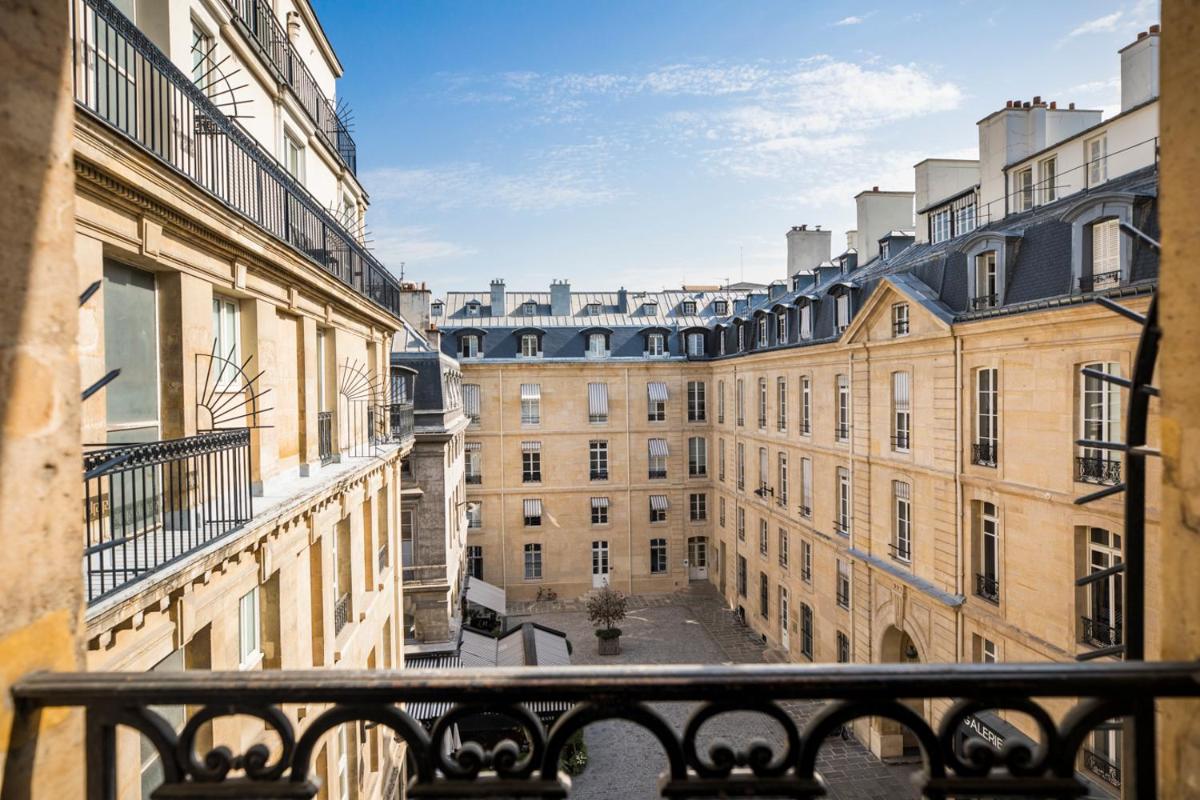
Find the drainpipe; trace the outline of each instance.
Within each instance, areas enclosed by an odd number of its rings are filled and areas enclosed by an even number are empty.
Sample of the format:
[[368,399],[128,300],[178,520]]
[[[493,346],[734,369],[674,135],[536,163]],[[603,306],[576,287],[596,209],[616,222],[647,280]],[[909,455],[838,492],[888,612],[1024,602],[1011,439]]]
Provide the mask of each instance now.
[[[849,395],[849,422],[850,426],[848,448],[849,498],[849,520],[850,524],[849,537],[850,548],[853,548],[856,542],[858,528],[855,511],[856,498],[855,483],[855,446],[856,434],[854,393],[855,389],[853,348],[847,348],[847,383]],[[853,565],[851,562],[851,622],[850,629],[851,653],[857,652],[857,627],[854,616],[858,613],[858,604],[854,602],[855,583]],[[867,357],[866,364],[869,376],[870,361],[869,352],[864,348]],[[864,413],[870,414],[870,403],[868,403]],[[868,422],[866,430],[872,430]],[[847,553],[847,561],[852,558]]]
[[632,461],[631,406],[629,368],[625,367],[623,371],[624,376],[625,400],[626,461],[627,467],[626,492],[627,526],[628,588],[629,594],[633,594],[633,560],[632,497],[632,474],[630,467]]
[[[963,416],[964,410],[962,400],[964,388],[962,363],[963,358],[961,337],[957,336],[951,327],[955,350],[955,383],[956,389],[955,412],[955,480],[956,526],[957,545],[955,559],[956,564],[955,577],[956,594],[965,595],[963,574],[964,562],[963,558],[965,535],[962,513],[964,509],[962,478],[963,464],[962,460],[963,440]],[[963,661],[965,648],[963,611],[961,605],[955,614],[956,624],[956,661]]]
[[500,470],[500,488],[499,497],[501,506],[499,515],[501,523],[501,528],[500,532],[501,542],[502,585],[507,589],[509,585],[507,577],[507,551],[505,509],[507,494],[505,483],[504,454],[505,431],[504,386],[504,371],[497,367],[496,372],[499,378],[499,388],[500,406],[499,413]]

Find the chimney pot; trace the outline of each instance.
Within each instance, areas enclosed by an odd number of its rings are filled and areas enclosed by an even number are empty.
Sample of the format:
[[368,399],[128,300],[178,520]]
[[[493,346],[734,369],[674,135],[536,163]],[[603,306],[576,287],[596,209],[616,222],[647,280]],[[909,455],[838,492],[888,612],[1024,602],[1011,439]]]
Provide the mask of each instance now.
[[1023,108],[1027,109],[1031,107],[1031,103],[1027,101],[1026,100],[1023,104]]
[[1042,100],[1041,96],[1034,96],[1032,101],[1034,105],[1040,105]]
[[879,190],[879,186],[877,185],[875,186],[873,186],[872,191],[874,192],[878,192]]
[[1050,101],[1049,106],[1049,108],[1053,110],[1057,108],[1057,104],[1056,101]]
[[1137,36],[1137,40],[1141,40],[1145,38],[1149,35],[1148,32],[1144,31],[1139,33]]
[[1160,34],[1161,26],[1158,24],[1154,24],[1149,27],[1149,33],[1155,35]]
[[1075,110],[1075,104],[1076,103],[1073,102],[1069,103],[1069,110]]

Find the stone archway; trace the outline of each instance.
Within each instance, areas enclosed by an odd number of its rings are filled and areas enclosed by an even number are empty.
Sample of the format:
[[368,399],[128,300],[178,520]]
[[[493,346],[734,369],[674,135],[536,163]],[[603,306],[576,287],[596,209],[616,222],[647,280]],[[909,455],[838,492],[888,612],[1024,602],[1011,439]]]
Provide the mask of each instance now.
[[[871,750],[881,758],[901,758],[916,757],[920,755],[918,741],[915,735],[905,727],[891,720],[874,718],[871,725]],[[879,662],[899,664],[922,663],[923,659],[912,637],[904,630],[894,624],[888,626],[881,637],[879,651]],[[924,719],[930,718],[925,699],[906,699],[901,701]]]

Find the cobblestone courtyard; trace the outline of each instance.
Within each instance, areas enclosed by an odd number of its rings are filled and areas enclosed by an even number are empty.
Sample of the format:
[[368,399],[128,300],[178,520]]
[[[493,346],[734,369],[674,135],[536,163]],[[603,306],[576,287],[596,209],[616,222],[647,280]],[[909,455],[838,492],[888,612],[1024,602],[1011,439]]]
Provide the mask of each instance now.
[[[579,601],[510,605],[510,625],[530,620],[567,632],[574,647],[573,664],[762,663],[765,659],[764,646],[727,610],[713,586],[698,584],[686,590],[667,595],[629,597],[629,617],[622,623],[621,656],[600,658],[592,627]],[[612,721],[594,724],[584,732],[589,754],[589,767],[573,780],[571,797],[580,800],[657,798],[657,780],[666,763],[660,747],[649,733],[632,723]],[[843,800],[888,800],[917,797],[908,776],[913,766],[884,765],[855,740],[831,739],[823,748],[817,764],[831,788],[831,796]],[[715,718],[703,727],[699,745],[702,754],[719,738],[742,750],[754,738],[769,740],[777,754],[783,751],[783,731],[775,722],[753,713],[734,713]],[[692,709],[692,704],[664,703],[655,707],[681,732]],[[818,707],[813,702],[784,703],[785,709],[802,724]]]

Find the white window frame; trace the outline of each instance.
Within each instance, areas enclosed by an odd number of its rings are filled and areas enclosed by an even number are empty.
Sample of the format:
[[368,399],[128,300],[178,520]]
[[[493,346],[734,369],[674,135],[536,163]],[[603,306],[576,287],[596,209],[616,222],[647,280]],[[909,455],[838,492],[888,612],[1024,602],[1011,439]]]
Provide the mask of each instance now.
[[699,357],[705,355],[705,334],[698,332],[692,332],[687,334],[687,351],[689,356]]
[[930,214],[930,237],[931,243],[936,244],[951,238],[951,212],[949,208],[943,208]]
[[607,344],[608,338],[606,334],[602,333],[592,333],[588,335],[588,344],[586,353],[587,357],[594,358],[605,358],[609,356],[609,350]]
[[766,347],[770,344],[769,339],[769,328],[767,318],[765,314],[759,316],[758,325],[758,339],[757,346],[760,348]]
[[893,304],[891,308],[892,328],[892,337],[896,338],[909,335],[910,329],[909,304],[901,302]]
[[790,560],[790,537],[789,533],[785,527],[780,526],[777,531],[777,547],[778,551],[777,556],[779,565],[785,570],[789,568]]
[[997,306],[1001,303],[999,285],[998,254],[996,250],[988,250],[976,255],[974,264],[975,276],[975,285],[974,296],[972,300],[973,308],[989,308]]
[[1033,166],[1028,166],[1015,172],[1013,178],[1014,189],[1013,193],[1015,210],[1019,213],[1033,208],[1034,202],[1034,191]]
[[694,492],[689,494],[689,519],[693,522],[702,522],[707,520],[707,494],[702,492]]
[[1052,156],[1039,161],[1039,192],[1042,204],[1051,203],[1058,199],[1057,170],[1057,156]]
[[776,314],[776,344],[786,344],[788,341],[788,315],[786,310]]
[[533,580],[542,580],[544,571],[542,547],[540,543],[526,543],[523,548],[523,572],[524,580],[528,581]]
[[665,344],[665,336],[661,333],[654,332],[647,334],[646,347],[646,357],[662,357],[666,355]]
[[216,365],[213,377],[215,390],[219,392],[239,391],[245,388],[238,382],[238,368],[241,364],[240,323],[240,303],[236,299],[214,294],[212,301],[212,316],[214,347],[216,356],[223,360]]
[[811,585],[813,578],[813,547],[811,542],[806,539],[801,539],[800,563],[801,571],[801,579],[803,582]]
[[303,185],[305,177],[306,148],[300,139],[292,134],[289,129],[285,129],[283,136],[283,160],[286,171],[298,182]]
[[912,544],[912,506],[911,502],[912,492],[911,485],[902,481],[892,481],[893,495],[893,531],[892,552],[895,559],[909,564],[913,561]]
[[993,465],[998,462],[999,411],[998,406],[999,397],[998,386],[998,369],[994,367],[983,367],[976,370],[975,381],[976,391],[975,395],[976,407],[976,444],[990,447],[992,458],[987,465]]
[[1088,182],[1087,188],[1094,187],[1106,181],[1108,177],[1107,162],[1107,138],[1106,133],[1090,138],[1084,142],[1084,160]]
[[758,380],[758,425],[759,429],[766,429],[767,425],[767,379],[761,376]]
[[689,477],[707,477],[707,441],[705,437],[699,436],[688,437],[689,469]]
[[256,585],[248,592],[239,598],[239,669],[249,669],[257,665],[262,659],[263,655],[261,637],[261,608],[260,587]]
[[787,428],[788,410],[787,405],[788,389],[786,376],[778,376],[776,381],[777,395],[777,430],[786,432]]
[[609,449],[607,440],[589,440],[589,479],[593,481],[609,480]]
[[836,595],[837,606],[849,611],[852,605],[852,577],[849,562],[839,557],[836,561],[837,590]]
[[541,399],[540,384],[533,384],[536,388],[536,396],[525,397],[523,392],[520,400],[521,422],[522,425],[535,425],[540,424],[540,411]]
[[480,337],[476,334],[465,334],[461,336],[460,342],[461,358],[468,359],[478,358],[480,353],[479,342]]
[[668,571],[668,552],[667,539],[662,537],[657,537],[650,540],[650,574],[666,574]]
[[[1080,383],[1079,438],[1117,442],[1121,440],[1122,412],[1120,386],[1083,374],[1083,368],[1088,368],[1119,377],[1121,373],[1120,365],[1115,362],[1096,362],[1083,365],[1079,372]],[[1108,463],[1121,461],[1117,451],[1099,448],[1081,447],[1078,454],[1084,458],[1095,459]]]
[[542,354],[539,343],[539,336],[536,334],[522,334],[520,338],[520,356],[523,358],[540,358]]
[[837,403],[837,426],[835,432],[835,440],[842,443],[849,441],[850,417],[850,401],[848,376],[844,374],[838,374],[835,379]]
[[803,436],[811,436],[812,429],[811,422],[811,377],[803,374],[800,378],[800,434]]
[[847,290],[836,295],[835,300],[835,305],[837,332],[840,334],[846,330],[850,323],[850,292]]
[[810,303],[806,303],[800,306],[800,312],[799,333],[801,341],[811,339],[813,334],[812,325],[812,311]]
[[836,467],[837,505],[836,509],[837,517],[836,521],[839,526],[838,534],[849,537],[850,531],[851,512],[849,472],[847,467]]
[[789,498],[789,473],[788,454],[782,450],[777,453],[777,493],[779,504],[786,506]]
[[911,448],[912,418],[911,405],[911,374],[906,371],[896,371],[892,375],[892,445],[894,450],[898,452],[909,452]]
[[801,460],[801,499],[802,507],[800,510],[802,516],[811,517],[813,513],[813,482],[812,478],[813,466],[813,462],[811,458],[804,456]]

